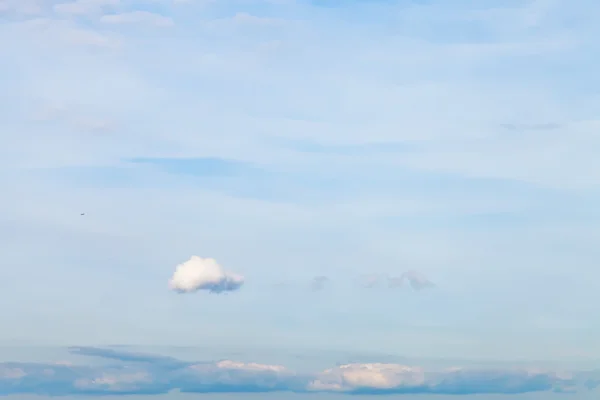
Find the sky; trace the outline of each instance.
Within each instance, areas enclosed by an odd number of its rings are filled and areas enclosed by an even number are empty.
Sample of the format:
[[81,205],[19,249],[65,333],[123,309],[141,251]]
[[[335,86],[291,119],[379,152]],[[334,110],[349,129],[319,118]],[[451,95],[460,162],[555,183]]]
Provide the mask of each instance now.
[[[577,386],[577,399],[598,396],[584,388],[600,358],[598,213],[600,170],[596,166],[600,135],[600,80],[596,72],[600,53],[600,4],[590,0],[491,0],[484,2],[460,0],[0,0],[0,186],[0,262],[1,318],[0,394],[51,394],[67,385],[74,395],[97,394],[102,390],[151,392],[175,398],[169,391],[257,391],[257,387],[315,397],[321,392],[359,393],[368,397],[384,391],[419,391],[438,398],[455,392],[527,399]],[[175,357],[177,368],[159,359],[114,359],[110,367],[92,364],[116,348],[125,353]],[[300,357],[312,359],[303,374],[262,368],[269,363],[291,365]],[[243,367],[217,361],[244,357]],[[94,355],[77,353],[71,346],[98,350]],[[469,369],[466,373],[441,368],[444,363]],[[130,374],[126,385],[107,376]],[[55,364],[75,356],[74,365]],[[534,364],[551,372],[530,372]],[[89,380],[75,385],[73,375]]]

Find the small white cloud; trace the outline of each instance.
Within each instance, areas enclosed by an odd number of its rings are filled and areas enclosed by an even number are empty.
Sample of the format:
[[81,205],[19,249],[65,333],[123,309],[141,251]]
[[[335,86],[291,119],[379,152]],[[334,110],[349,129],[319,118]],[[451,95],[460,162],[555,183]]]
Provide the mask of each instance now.
[[466,394],[485,393],[523,393],[531,391],[547,391],[555,389],[563,390],[573,388],[575,383],[575,375],[567,373],[534,369],[473,369],[453,368],[437,371],[427,371],[421,367],[387,363],[371,363],[365,364],[355,363],[340,366],[326,370],[319,374],[308,384],[307,389],[313,391],[358,393],[368,391],[384,393],[427,393],[450,394],[462,393]]
[[387,389],[403,387],[419,387],[425,385],[425,372],[420,368],[406,366],[395,364],[372,363],[370,364],[347,364],[323,371],[318,378],[309,383],[308,389],[318,391],[326,390],[341,391],[350,391],[359,388]]
[[105,15],[100,18],[100,21],[107,24],[121,24],[144,23],[160,27],[169,27],[174,25],[173,19],[158,14],[145,11],[133,11],[131,12],[116,14]]
[[221,369],[243,370],[248,371],[260,371],[283,372],[287,372],[287,370],[284,366],[280,365],[265,364],[255,363],[253,362],[249,363],[227,360],[216,362],[216,366]]
[[219,293],[238,290],[244,284],[244,277],[237,274],[224,271],[214,258],[203,258],[196,256],[192,256],[189,260],[177,266],[175,271],[169,282],[170,289],[182,293],[188,293],[200,290],[206,290],[212,293]]

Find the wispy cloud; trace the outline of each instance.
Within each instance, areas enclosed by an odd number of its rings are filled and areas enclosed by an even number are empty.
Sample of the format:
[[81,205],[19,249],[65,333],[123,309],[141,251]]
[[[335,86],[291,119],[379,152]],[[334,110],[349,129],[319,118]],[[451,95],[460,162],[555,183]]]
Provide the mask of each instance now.
[[76,0],[76,1],[53,4],[53,10],[59,14],[80,15],[100,14],[105,11],[109,11],[117,8],[120,4],[120,0]]
[[392,276],[385,274],[370,274],[361,276],[359,284],[363,287],[368,289],[379,288],[386,286],[389,288],[403,288],[407,282],[413,290],[421,290],[434,287],[434,283],[432,282],[420,272],[413,270],[403,272],[399,277]]
[[558,129],[562,127],[562,125],[558,123],[548,123],[526,124],[517,124],[505,123],[500,125],[509,130],[517,131],[532,130],[551,130]]
[[[121,44],[121,40],[111,33],[105,33],[92,30],[86,29],[71,21],[41,17],[21,22],[7,27],[14,32],[23,35],[24,40],[31,40],[35,41],[42,36],[44,43],[54,47],[64,48],[64,45],[79,47],[86,49],[91,49],[96,48],[109,50],[113,50],[119,48]],[[34,46],[41,45],[38,41]]]
[[15,13],[18,15],[29,16],[33,16],[41,14],[43,11],[42,3],[38,0],[2,0],[0,3],[0,12]]
[[135,158],[125,161],[142,166],[149,166],[157,168],[176,175],[209,176],[225,177],[251,175],[264,174],[259,167],[251,163],[247,163],[235,160],[230,160],[219,158],[188,158],[183,157],[179,158]]
[[184,362],[168,357],[145,355],[119,350],[95,348],[74,348],[77,354],[107,358],[120,362],[106,366],[93,366],[81,364],[65,365],[34,363],[0,363],[0,393],[5,395],[30,393],[44,395],[93,394],[97,395],[154,394],[168,393],[173,390],[190,393],[226,393],[289,392],[305,393],[312,392],[338,392],[354,394],[514,394],[534,392],[566,391],[593,385],[599,379],[593,372],[565,372],[529,369],[472,369],[458,368],[431,370],[423,367],[384,363],[346,364],[314,373],[298,373],[281,365],[225,360],[210,362]]
[[146,11],[134,11],[126,13],[112,14],[103,15],[99,21],[108,24],[124,24],[143,23],[153,25],[159,27],[169,27],[174,25],[173,19],[158,14]]
[[310,284],[310,287],[311,291],[316,292],[320,291],[326,288],[327,285],[329,284],[330,280],[328,277],[324,276],[318,276],[313,278]]
[[[400,278],[399,284],[402,285],[407,280],[411,287],[416,290],[420,290],[428,288],[435,286],[432,282],[421,273],[417,271],[412,270],[403,273]],[[396,284],[393,285],[396,286]]]

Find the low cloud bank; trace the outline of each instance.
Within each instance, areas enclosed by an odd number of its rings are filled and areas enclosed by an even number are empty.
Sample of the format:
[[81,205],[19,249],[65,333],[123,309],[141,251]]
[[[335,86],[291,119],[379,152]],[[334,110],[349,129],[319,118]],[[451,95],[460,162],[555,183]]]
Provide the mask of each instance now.
[[142,354],[112,349],[81,347],[69,349],[75,354],[106,358],[112,361],[108,366],[48,363],[0,363],[0,394],[79,395],[162,394],[174,390],[190,393],[325,392],[356,394],[416,394],[420,393],[443,394],[516,394],[532,392],[569,392],[594,388],[600,381],[600,371],[563,372],[546,370],[520,369],[472,369],[456,368],[440,370],[427,370],[421,367],[386,363],[354,364],[341,365],[311,374],[299,374],[281,365],[275,365],[224,360],[212,362],[190,362],[162,356]]

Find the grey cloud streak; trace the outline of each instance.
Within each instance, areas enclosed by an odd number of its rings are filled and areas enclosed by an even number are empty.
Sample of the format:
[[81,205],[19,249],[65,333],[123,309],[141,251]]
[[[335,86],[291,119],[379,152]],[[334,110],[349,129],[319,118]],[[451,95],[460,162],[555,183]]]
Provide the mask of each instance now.
[[405,272],[404,272],[398,277],[391,276],[386,274],[375,274],[362,276],[359,282],[359,285],[364,288],[370,289],[379,288],[384,284],[386,284],[388,288],[403,288],[407,282],[413,290],[418,291],[437,286],[423,274],[414,270],[410,270]]
[[310,290],[314,292],[320,291],[326,288],[326,286],[330,283],[330,279],[328,277],[324,276],[318,276],[313,278],[310,284]]

